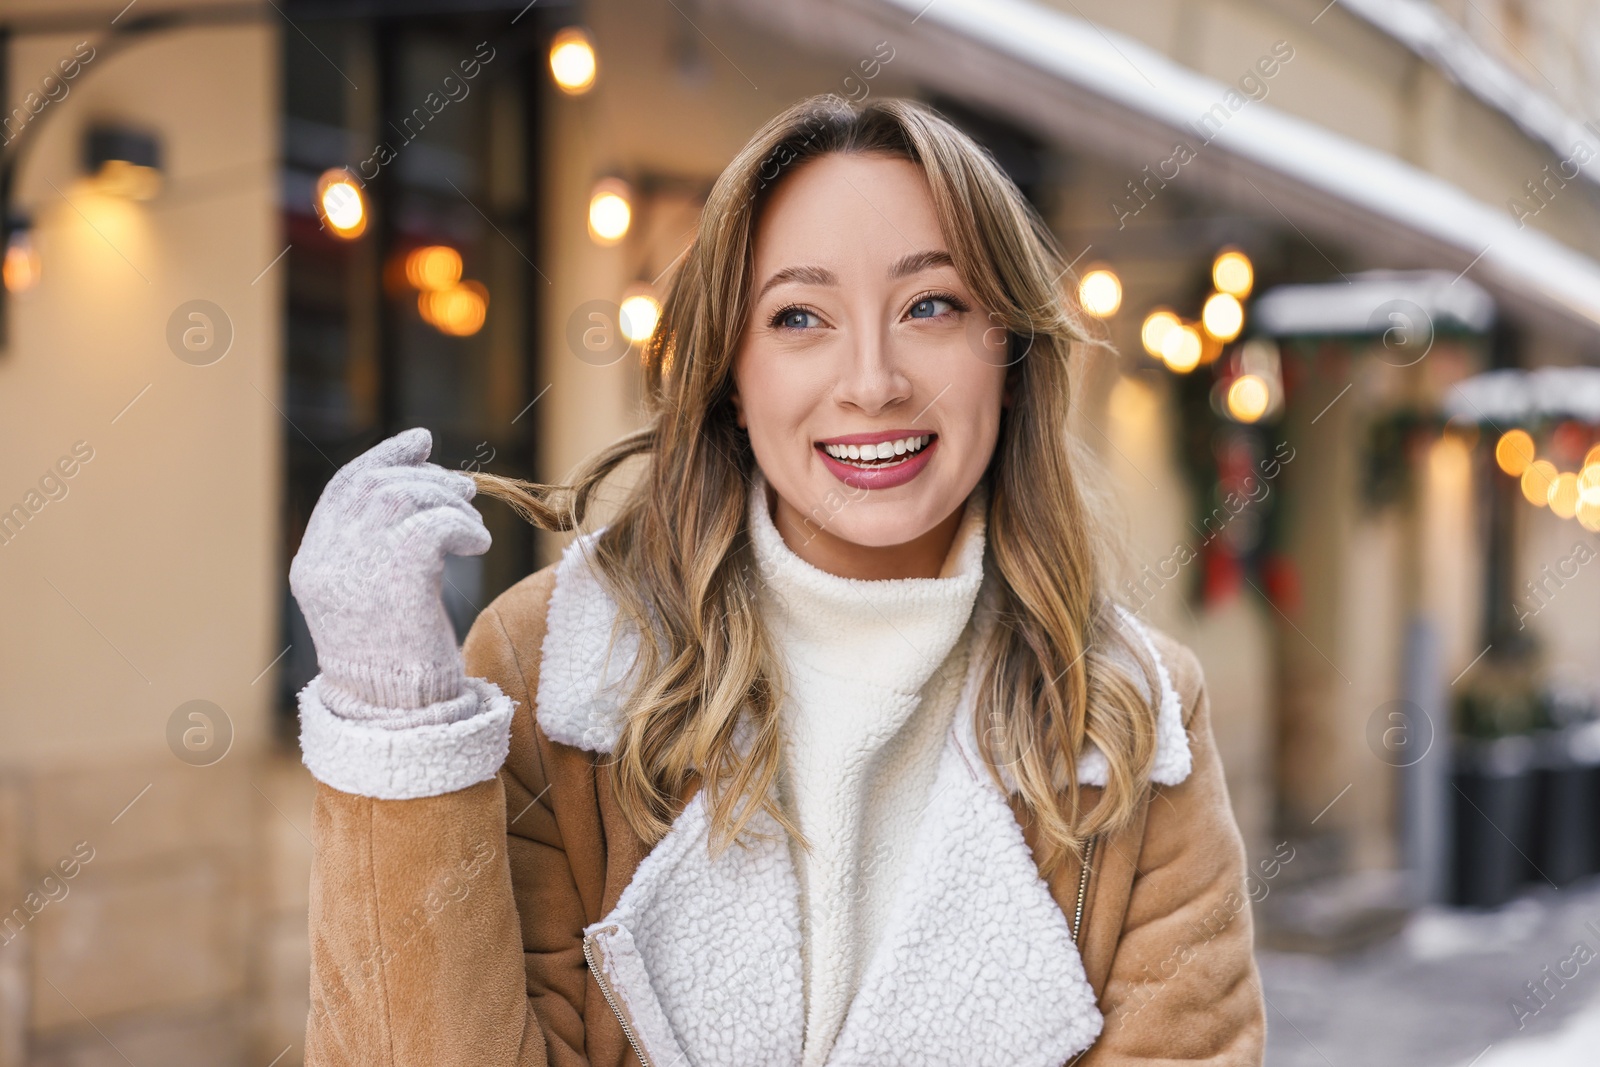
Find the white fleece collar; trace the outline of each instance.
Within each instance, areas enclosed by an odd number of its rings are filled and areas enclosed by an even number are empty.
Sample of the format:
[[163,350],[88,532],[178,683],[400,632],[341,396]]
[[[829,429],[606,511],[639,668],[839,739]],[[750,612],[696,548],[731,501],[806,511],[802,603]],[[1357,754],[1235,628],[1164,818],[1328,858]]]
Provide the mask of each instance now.
[[[592,547],[602,530],[577,537],[564,551],[548,607],[546,636],[542,647],[536,703],[538,720],[548,736],[561,743],[597,753],[611,753],[620,735],[626,676],[638,649],[638,633],[625,627],[612,648],[609,643],[618,610],[589,561]],[[1191,768],[1191,752],[1182,721],[1181,701],[1169,672],[1143,622],[1118,604],[1119,615],[1137,633],[1157,669],[1159,685],[1156,756],[1151,778],[1156,784],[1173,785],[1185,780]],[[1109,767],[1103,754],[1091,740],[1079,758],[1078,777],[1081,784],[1105,786]],[[992,622],[979,596],[976,649]],[[1011,792],[1017,792],[1016,784],[1002,766],[1001,775]],[[972,657],[969,675],[981,666],[980,657]],[[969,538],[968,546],[976,542],[981,554],[983,537]],[[971,722],[966,721],[966,736],[972,737]],[[958,714],[958,723],[971,717]]]
[[[1057,1067],[1091,1044],[1104,1025],[1067,920],[1043,879],[1005,795],[979,760],[972,721],[979,659],[974,657],[889,916],[826,1061],[827,1067],[912,1063],[934,1067]],[[799,1063],[805,1026],[799,888],[792,855],[780,829],[766,812],[756,812],[750,829],[768,837],[729,847],[713,862],[708,853],[705,793],[697,790],[666,835],[646,855],[612,911],[588,927],[600,972],[656,1066],[742,1067],[754,1063],[791,1067]],[[558,564],[539,676],[535,713],[549,738],[601,754],[612,751],[620,731],[623,680],[638,640],[625,632],[608,657],[611,622],[617,610],[588,563],[596,532],[573,541]],[[1142,623],[1123,611],[1159,666],[1156,783],[1177,784],[1190,773],[1190,752],[1172,679]],[[1091,746],[1078,761],[1080,782],[1105,785],[1105,758]],[[980,596],[975,620],[980,640],[994,621]],[[735,733],[741,748],[749,742],[747,728]]]

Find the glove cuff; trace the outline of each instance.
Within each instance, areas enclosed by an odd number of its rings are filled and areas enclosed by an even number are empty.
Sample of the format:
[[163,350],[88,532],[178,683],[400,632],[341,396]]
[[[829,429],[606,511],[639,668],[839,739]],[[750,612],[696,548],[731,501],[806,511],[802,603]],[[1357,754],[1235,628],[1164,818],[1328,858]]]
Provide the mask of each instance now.
[[[352,718],[381,718],[383,709],[420,709],[460,698],[467,689],[463,665],[458,657],[446,664],[406,663],[375,664],[358,661],[321,659],[319,663],[326,685],[342,692],[348,699],[342,702],[354,712]],[[378,709],[379,714],[361,714],[365,708]]]
[[457,697],[413,708],[372,704],[345,690],[324,677],[321,695],[323,704],[332,715],[342,720],[390,729],[403,729],[425,725],[438,725],[459,721],[477,711],[478,697],[470,687],[465,687]]

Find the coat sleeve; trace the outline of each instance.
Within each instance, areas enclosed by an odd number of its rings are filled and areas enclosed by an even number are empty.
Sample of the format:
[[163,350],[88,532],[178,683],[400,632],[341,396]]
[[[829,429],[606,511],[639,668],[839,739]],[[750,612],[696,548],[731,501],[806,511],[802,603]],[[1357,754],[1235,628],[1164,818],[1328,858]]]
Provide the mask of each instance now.
[[[550,929],[553,917],[575,917],[581,932],[581,910],[548,799],[533,732],[529,684],[493,604],[477,619],[462,648],[469,677],[486,680],[515,711],[499,729],[509,729],[508,756],[483,779],[462,786],[447,779],[433,787],[457,786],[431,795],[387,799],[335,787],[318,776],[312,822],[313,865],[310,896],[311,992],[305,1062],[314,1067],[411,1067],[586,1067],[581,1015],[582,991],[581,941],[552,945],[533,943],[529,915],[542,915],[540,929]],[[493,711],[488,697],[478,715]]]
[[1157,1064],[1206,1064],[1231,1067],[1258,1067],[1264,1060],[1265,1025],[1264,1002],[1253,952],[1253,929],[1243,843],[1231,807],[1210,723],[1210,710],[1200,666],[1193,653],[1174,642],[1176,685],[1188,698],[1184,716],[1193,758],[1191,774],[1179,785],[1154,788],[1137,857],[1120,857],[1133,863],[1135,872],[1124,918],[1100,1001],[1105,1026],[1096,1044],[1078,1062],[1078,1067],[1153,1067]]

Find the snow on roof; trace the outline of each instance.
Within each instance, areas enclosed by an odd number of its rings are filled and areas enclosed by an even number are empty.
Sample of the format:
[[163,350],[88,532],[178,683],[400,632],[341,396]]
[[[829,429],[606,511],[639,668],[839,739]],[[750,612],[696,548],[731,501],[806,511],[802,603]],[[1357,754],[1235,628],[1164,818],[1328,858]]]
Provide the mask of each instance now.
[[[1377,149],[1258,101],[1233,113],[1209,142],[1229,153],[1475,257],[1468,268],[1502,286],[1595,326],[1600,326],[1600,264],[1541,231],[1521,227],[1508,210],[1486,204],[1450,182]],[[1220,103],[1235,87],[1191,71],[1142,42],[1031,0],[875,0],[881,4],[934,24],[1104,99],[1193,136],[1187,125]]]
[[1255,331],[1270,336],[1383,334],[1397,327],[1409,330],[1455,330],[1483,333],[1492,325],[1496,309],[1490,294],[1468,279],[1440,271],[1371,271],[1349,275],[1349,281],[1278,286],[1264,293],[1251,303],[1251,317]]
[[1600,367],[1546,367],[1529,371],[1508,369],[1485,372],[1463,380],[1446,393],[1442,407],[1448,415],[1501,426],[1550,417],[1572,417],[1591,424],[1600,424]]
[[[1561,103],[1538,89],[1505,64],[1483,49],[1468,33],[1435,4],[1426,0],[1342,0],[1341,6],[1387,34],[1430,63],[1479,100],[1510,118],[1529,137],[1544,144],[1561,160],[1571,162],[1590,181],[1600,186],[1600,150],[1596,133],[1566,111]],[[1593,149],[1595,155],[1585,164],[1572,157],[1575,146],[1581,142]]]

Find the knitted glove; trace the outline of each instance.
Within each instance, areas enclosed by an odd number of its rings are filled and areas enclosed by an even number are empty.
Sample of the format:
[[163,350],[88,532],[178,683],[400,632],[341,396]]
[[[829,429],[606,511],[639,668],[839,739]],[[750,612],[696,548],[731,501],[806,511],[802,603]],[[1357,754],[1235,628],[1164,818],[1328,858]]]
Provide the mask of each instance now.
[[477,555],[489,549],[492,539],[478,512],[468,503],[477,490],[470,476],[425,462],[433,444],[429,430],[414,427],[379,443],[335,472],[316,505],[289,573],[291,589],[307,621],[321,669],[317,688],[325,706],[336,716],[393,729],[458,721],[474,712],[479,698],[466,684],[462,659],[441,595],[444,554]]

